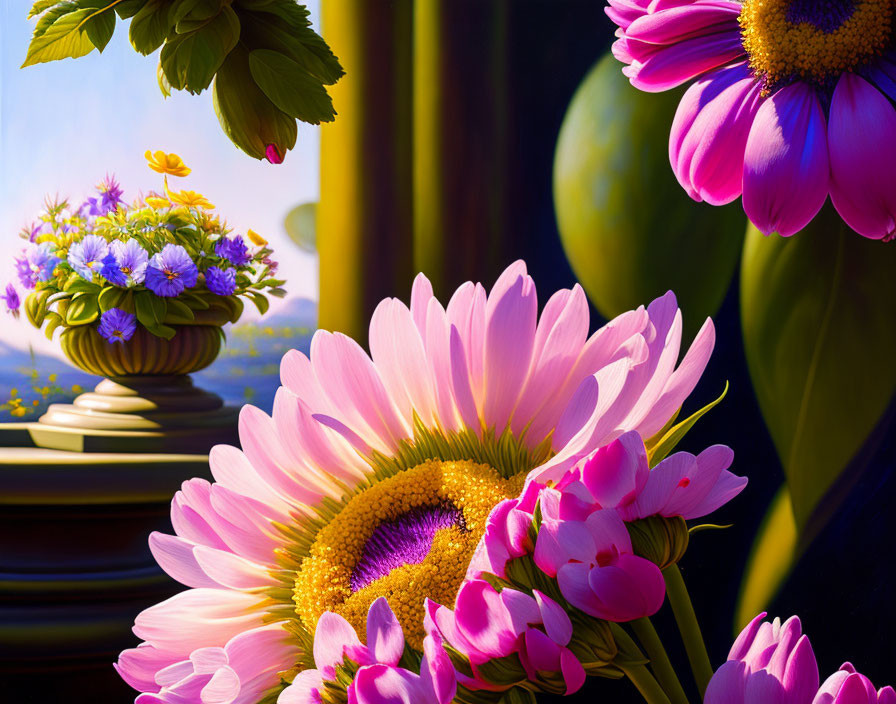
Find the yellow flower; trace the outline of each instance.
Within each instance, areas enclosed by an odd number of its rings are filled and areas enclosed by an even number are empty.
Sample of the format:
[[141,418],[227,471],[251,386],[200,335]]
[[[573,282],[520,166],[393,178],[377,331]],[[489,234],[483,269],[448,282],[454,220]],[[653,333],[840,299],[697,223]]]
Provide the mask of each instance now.
[[247,236],[251,242],[257,246],[264,246],[268,244],[268,241],[263,238],[257,233],[253,229],[248,229]]
[[19,406],[10,410],[10,415],[18,417],[24,416],[27,412],[26,408]]
[[203,195],[194,191],[186,190],[180,191],[169,191],[168,196],[172,202],[187,207],[196,207],[206,209],[214,209],[215,206],[208,201]]
[[172,153],[168,154],[160,150],[153,152],[146,150],[145,156],[151,169],[159,173],[182,177],[187,176],[191,171],[177,154]]
[[144,200],[148,206],[158,209],[167,207],[172,204],[166,199],[158,196],[147,196]]

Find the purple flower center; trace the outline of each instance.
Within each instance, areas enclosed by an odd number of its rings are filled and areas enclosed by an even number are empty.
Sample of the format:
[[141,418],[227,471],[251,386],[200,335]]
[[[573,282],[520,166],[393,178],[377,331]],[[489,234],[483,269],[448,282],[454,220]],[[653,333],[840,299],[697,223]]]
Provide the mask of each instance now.
[[787,10],[786,19],[790,24],[810,23],[824,33],[830,34],[836,31],[852,16],[855,9],[856,0],[791,0]]
[[365,545],[350,578],[350,586],[353,593],[358,591],[403,565],[422,563],[430,552],[435,535],[438,530],[455,526],[463,531],[467,530],[462,512],[449,502],[432,506],[423,506],[408,512],[396,519],[378,525]]

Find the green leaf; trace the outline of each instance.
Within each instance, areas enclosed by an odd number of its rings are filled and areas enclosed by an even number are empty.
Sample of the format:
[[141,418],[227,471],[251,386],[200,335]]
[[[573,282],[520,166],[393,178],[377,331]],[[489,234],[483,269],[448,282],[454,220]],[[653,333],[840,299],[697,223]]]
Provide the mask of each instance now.
[[66,292],[74,294],[86,293],[91,294],[98,294],[102,288],[99,285],[85,280],[76,275],[78,278],[70,277],[66,283],[65,288]]
[[796,523],[788,490],[786,486],[780,489],[771,503],[755,538],[742,583],[735,616],[734,631],[736,634],[759,613],[767,609],[792,569],[795,560],[798,539]]
[[159,48],[165,40],[173,26],[168,17],[170,5],[166,0],[148,0],[144,6],[133,16],[129,30],[130,41],[135,50],[144,55],[150,54]]
[[269,290],[268,293],[270,295],[279,298],[283,298],[287,295],[287,291],[282,288],[277,287]]
[[37,328],[41,327],[47,314],[47,310],[48,300],[52,292],[48,289],[44,289],[30,294],[25,300],[24,309],[29,322]]
[[249,291],[247,294],[253,302],[261,314],[264,315],[269,308],[269,302],[264,295],[254,291]]
[[[785,471],[797,527],[802,534],[818,504],[864,444],[896,392],[896,364],[892,363],[896,339],[892,302],[896,297],[896,247],[862,237],[847,228],[832,207],[827,206],[806,229],[790,238],[766,237],[751,226],[745,242],[741,274],[741,316],[746,355],[755,393]],[[831,511],[843,496],[827,496],[824,504]]]
[[168,298],[150,295],[149,300],[155,322],[160,324],[164,322],[167,316],[169,302]]
[[257,49],[249,53],[249,65],[253,79],[276,106],[286,114],[310,124],[318,124],[322,121],[332,121],[335,116],[331,98],[319,80],[311,75],[297,63],[284,54],[269,49]]
[[66,312],[65,319],[66,324],[70,326],[84,325],[93,323],[99,316],[98,296],[93,294],[84,294],[77,298],[71,300]]
[[93,16],[85,22],[85,29],[88,37],[94,46],[101,52],[102,52],[107,45],[113,34],[115,29],[116,17],[115,13],[110,9],[99,14]]
[[324,84],[333,84],[344,75],[344,71],[328,44],[312,29],[307,8],[290,0],[276,0],[241,13],[244,43],[254,49],[271,49],[285,54]]
[[668,455],[690,430],[699,419],[722,401],[727,394],[728,386],[727,381],[725,387],[719,397],[684,420],[672,426],[660,437],[655,436],[648,441],[648,450],[649,466],[653,467]]
[[166,323],[177,324],[188,324],[195,320],[195,315],[192,309],[185,303],[176,299],[170,299],[167,303],[167,314],[165,320]]
[[161,324],[157,324],[152,326],[147,326],[147,331],[156,336],[165,338],[167,340],[172,339],[176,333],[175,329],[166,325]]
[[684,314],[685,336],[693,336],[706,317],[715,314],[728,291],[740,254],[745,220],[740,203],[718,208],[693,201],[679,185],[669,165],[668,135],[683,89],[657,94],[644,93],[632,87],[614,57],[607,55],[595,65],[578,89],[568,109],[557,142],[554,161],[553,188],[558,227],[566,256],[593,305],[608,319],[646,303],[672,289]]
[[101,311],[105,312],[113,308],[121,308],[127,296],[127,291],[113,286],[103,288],[98,297],[98,303]]
[[227,57],[218,72],[214,82],[214,105],[220,124],[230,139],[245,152],[257,159],[264,158],[267,145],[275,144],[282,155],[296,144],[297,130],[295,120],[277,108],[254,82],[249,68],[248,53],[239,44]]
[[149,0],[122,0],[117,4],[115,6],[115,11],[121,19],[128,19],[137,14],[148,1]]
[[292,208],[286,216],[284,224],[290,239],[304,251],[311,253],[316,252],[316,224],[317,202],[301,204]]
[[85,26],[88,20],[103,13],[104,8],[86,7],[91,3],[75,0],[49,9],[38,21],[22,67],[65,58],[78,58],[91,52],[94,47]]
[[148,329],[160,324],[160,320],[156,318],[152,301],[155,297],[150,291],[139,291],[134,296],[135,314],[139,323],[144,327]]
[[47,338],[51,340],[56,329],[65,322],[61,316],[54,312],[49,312],[46,317],[46,326],[44,331]]
[[229,52],[233,49],[239,39],[240,25],[237,15],[231,8],[225,6],[212,19],[201,22],[192,32],[180,34],[166,43],[161,52],[160,64],[168,81],[173,88],[185,89],[194,94],[198,93],[207,88]]
[[183,291],[179,298],[182,300],[194,310],[207,310],[209,307],[209,303],[202,297],[191,291]]
[[26,18],[30,19],[57,4],[61,0],[37,0],[32,6]]

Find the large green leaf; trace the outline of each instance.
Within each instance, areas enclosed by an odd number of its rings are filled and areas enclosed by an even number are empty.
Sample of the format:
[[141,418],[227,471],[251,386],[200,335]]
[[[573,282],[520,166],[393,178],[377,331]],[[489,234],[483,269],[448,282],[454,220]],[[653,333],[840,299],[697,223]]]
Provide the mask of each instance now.
[[846,228],[832,208],[827,207],[805,230],[788,239],[776,236],[766,237],[750,226],[745,244],[741,274],[742,325],[748,365],[756,394],[785,471],[797,527],[802,532],[817,504],[857,453],[878,422],[896,390],[896,365],[892,359],[896,343],[893,305],[896,295],[896,246],[866,239]]
[[135,50],[144,55],[149,55],[159,48],[165,40],[173,26],[169,16],[171,5],[167,0],[147,0],[146,4],[132,17],[128,35]]
[[578,89],[567,112],[557,143],[554,167],[554,197],[561,240],[573,270],[599,312],[608,318],[646,303],[670,289],[674,291],[685,314],[686,331],[694,334],[706,317],[716,312],[728,289],[742,245],[744,217],[739,204],[718,208],[692,201],[674,178],[668,159],[668,135],[681,91],[650,95],[634,89],[622,73],[620,63],[609,54],[595,65]]
[[207,88],[229,52],[233,49],[239,39],[240,31],[240,22],[235,12],[229,7],[224,6],[219,13],[210,19],[199,23],[196,28],[186,33],[180,33],[165,44],[160,55],[160,64],[170,87],[177,89],[185,89],[194,94],[198,93]]
[[214,104],[221,126],[232,141],[249,155],[259,159],[264,158],[268,144],[274,144],[281,155],[295,145],[297,129],[294,119],[276,107],[257,85],[252,77],[249,66],[248,52],[239,44],[228,56],[218,72],[214,82]]
[[257,49],[249,53],[249,65],[253,79],[275,105],[286,114],[310,124],[317,124],[333,120],[335,116],[331,98],[319,80],[312,76],[297,63],[284,54],[269,49]]
[[22,67],[65,58],[78,58],[91,52],[95,48],[94,39],[100,47],[104,48],[114,29],[114,15],[111,10],[114,0],[72,0],[53,5],[37,4],[32,8],[32,15],[38,12],[43,12],[37,23]]

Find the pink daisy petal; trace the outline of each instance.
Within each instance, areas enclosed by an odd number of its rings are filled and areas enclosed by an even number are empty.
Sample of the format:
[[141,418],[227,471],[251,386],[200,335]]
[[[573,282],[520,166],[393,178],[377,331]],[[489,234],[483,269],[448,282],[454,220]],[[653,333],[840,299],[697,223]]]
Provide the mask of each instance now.
[[803,83],[797,82],[782,88],[764,101],[757,112],[747,141],[744,159],[743,194],[743,208],[753,224],[766,234],[776,232],[784,236],[791,236],[807,225],[818,212],[826,200],[830,184],[830,173],[826,120],[815,90]]
[[834,205],[847,224],[860,234],[873,239],[889,238],[896,233],[896,175],[892,166],[896,161],[896,110],[887,98],[865,80],[848,72],[840,78],[832,98],[828,134],[831,168],[831,194]]
[[401,626],[384,597],[379,597],[371,605],[368,611],[367,622],[367,643],[377,662],[396,667],[403,653],[405,641]]

